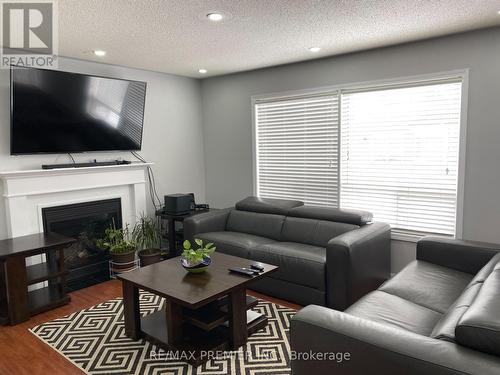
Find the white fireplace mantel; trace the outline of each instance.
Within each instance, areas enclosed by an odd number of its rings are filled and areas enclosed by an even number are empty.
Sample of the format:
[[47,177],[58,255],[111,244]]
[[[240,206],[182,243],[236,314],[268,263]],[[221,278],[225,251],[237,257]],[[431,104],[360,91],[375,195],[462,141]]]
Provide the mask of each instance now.
[[29,170],[0,172],[0,179],[3,185],[3,195],[8,236],[14,237],[44,232],[42,213],[43,208],[85,202],[116,198],[120,198],[122,207],[122,221],[133,225],[139,216],[147,210],[146,199],[147,168],[152,163],[133,163],[126,165],[102,166],[79,168],[70,168],[46,170]]

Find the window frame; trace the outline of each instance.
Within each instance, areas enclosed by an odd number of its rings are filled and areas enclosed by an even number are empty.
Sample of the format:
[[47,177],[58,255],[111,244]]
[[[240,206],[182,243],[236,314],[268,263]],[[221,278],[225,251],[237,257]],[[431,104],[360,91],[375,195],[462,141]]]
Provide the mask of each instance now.
[[[256,95],[251,96],[252,136],[252,156],[253,194],[257,194],[258,178],[258,154],[256,112],[256,103],[264,101],[273,101],[283,99],[293,99],[313,95],[333,93],[337,93],[339,104],[338,109],[340,120],[342,115],[341,106],[342,93],[351,91],[374,90],[386,88],[392,88],[424,85],[428,83],[459,79],[462,83],[460,125],[457,189],[457,199],[455,221],[455,238],[463,239],[463,212],[464,198],[467,134],[468,99],[469,83],[469,69],[454,70],[434,73],[399,77],[387,79],[324,86],[310,89],[294,90]],[[392,240],[411,242],[417,242],[422,236],[417,234],[403,233],[391,233]],[[339,154],[341,151],[341,144],[339,139]],[[339,121],[339,132],[341,130]]]

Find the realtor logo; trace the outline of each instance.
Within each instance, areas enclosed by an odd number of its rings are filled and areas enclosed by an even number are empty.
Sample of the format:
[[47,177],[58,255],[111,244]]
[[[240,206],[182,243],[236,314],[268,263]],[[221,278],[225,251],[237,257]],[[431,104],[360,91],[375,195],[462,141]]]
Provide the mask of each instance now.
[[1,2],[1,19],[2,23],[1,32],[2,32],[1,39],[2,43],[1,54],[1,68],[7,68],[11,65],[38,67],[56,67],[57,59],[57,21],[56,2],[52,0],[41,0],[37,2],[19,1],[4,1]]

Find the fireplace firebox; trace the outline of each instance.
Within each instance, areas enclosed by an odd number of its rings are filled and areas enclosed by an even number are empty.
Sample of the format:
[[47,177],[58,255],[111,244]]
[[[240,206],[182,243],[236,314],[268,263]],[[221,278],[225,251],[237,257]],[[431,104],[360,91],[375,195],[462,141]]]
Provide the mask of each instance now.
[[76,290],[108,280],[109,280],[109,271],[108,262],[110,257],[108,252],[99,248],[96,241],[103,236],[105,230],[114,222],[117,227],[122,227],[121,200],[118,198],[65,205],[61,206],[42,208],[42,216],[45,233],[57,233],[74,238],[78,241],[64,249],[64,258],[65,266],[68,271],[67,280],[67,289],[71,291]]

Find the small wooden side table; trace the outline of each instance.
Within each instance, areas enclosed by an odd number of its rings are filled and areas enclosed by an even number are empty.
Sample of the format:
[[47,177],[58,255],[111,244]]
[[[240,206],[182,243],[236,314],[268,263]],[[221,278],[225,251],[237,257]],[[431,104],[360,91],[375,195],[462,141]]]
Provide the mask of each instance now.
[[[68,303],[70,299],[65,290],[66,272],[64,265],[64,248],[77,240],[56,234],[47,234],[39,233],[0,241],[0,324],[10,323],[12,325],[18,324],[29,319],[33,315],[43,312]],[[56,256],[51,257],[52,261],[26,266],[26,258],[35,255],[45,254],[54,251]],[[43,282],[48,282],[45,287],[28,291],[28,286]],[[46,259],[50,258],[46,255]]]

